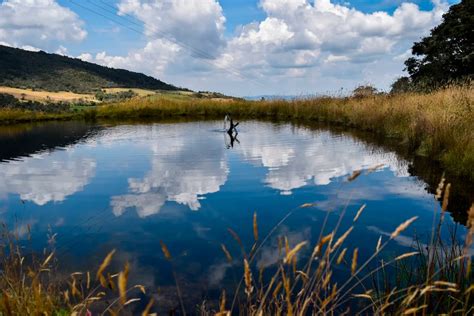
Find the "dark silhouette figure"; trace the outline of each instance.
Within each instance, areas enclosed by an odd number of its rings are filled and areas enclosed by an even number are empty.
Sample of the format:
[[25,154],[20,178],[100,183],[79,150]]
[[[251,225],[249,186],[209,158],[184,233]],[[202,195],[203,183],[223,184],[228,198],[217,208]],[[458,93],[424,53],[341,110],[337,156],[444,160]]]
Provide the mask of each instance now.
[[233,134],[231,133],[227,133],[229,137],[230,141],[228,144],[226,140],[226,145],[227,149],[233,148],[234,147],[234,143],[237,142],[239,145],[240,143],[240,142],[237,137],[238,133]]
[[[230,115],[226,115],[224,121],[224,130],[226,130],[228,135],[230,139],[230,143],[226,145],[228,149],[234,147],[234,142],[240,143],[238,139],[237,140],[238,132],[236,128],[239,124],[239,122],[235,123]],[[227,122],[231,125],[227,128]]]
[[227,124],[225,123],[229,122],[230,124],[229,128],[227,129],[227,133],[230,135],[235,134],[233,133],[238,134],[238,132],[236,128],[239,124],[238,121],[235,125],[231,116],[226,114],[224,122],[224,127],[227,128],[226,126]]

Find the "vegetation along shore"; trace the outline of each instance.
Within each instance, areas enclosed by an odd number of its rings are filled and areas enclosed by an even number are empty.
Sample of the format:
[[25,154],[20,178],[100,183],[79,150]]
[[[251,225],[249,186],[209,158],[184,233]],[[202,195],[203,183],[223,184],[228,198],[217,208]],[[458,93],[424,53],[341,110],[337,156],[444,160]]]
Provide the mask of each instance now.
[[370,131],[385,137],[396,139],[418,154],[430,157],[434,160],[439,160],[449,172],[474,179],[474,98],[474,89],[469,85],[454,86],[427,93],[407,92],[396,94],[373,94],[366,96],[336,97],[325,97],[290,100],[247,101],[240,99],[218,99],[174,96],[168,94],[133,98],[125,101],[53,112],[16,109],[3,109],[0,113],[0,123],[13,123],[43,120],[85,119],[89,120],[106,119],[123,120],[184,118],[195,119],[222,119],[227,113],[238,119],[286,120],[296,122],[326,122]]

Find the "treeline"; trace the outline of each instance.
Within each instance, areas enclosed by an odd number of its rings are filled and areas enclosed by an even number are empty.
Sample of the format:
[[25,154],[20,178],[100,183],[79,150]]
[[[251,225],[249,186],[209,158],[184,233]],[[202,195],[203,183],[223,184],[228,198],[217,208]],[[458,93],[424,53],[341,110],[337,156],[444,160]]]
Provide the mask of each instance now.
[[103,90],[99,90],[99,91],[95,93],[95,97],[98,101],[105,102],[115,102],[127,100],[137,96],[138,94],[134,92],[131,90],[124,91],[120,91],[115,93],[107,93],[107,92]]
[[55,54],[49,54],[42,51],[38,52],[32,52],[0,45],[0,85],[13,87],[34,89],[50,91],[70,91],[78,93],[90,93],[99,89],[117,87],[138,88],[156,90],[184,90],[146,75],[121,69],[114,69],[87,62],[81,60]]

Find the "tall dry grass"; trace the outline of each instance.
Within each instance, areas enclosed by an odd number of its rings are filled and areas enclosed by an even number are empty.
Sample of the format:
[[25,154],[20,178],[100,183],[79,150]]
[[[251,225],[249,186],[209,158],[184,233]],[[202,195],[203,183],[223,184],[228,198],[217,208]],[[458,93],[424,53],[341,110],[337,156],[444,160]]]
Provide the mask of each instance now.
[[[451,240],[443,240],[441,232],[448,203],[450,186],[442,179],[438,188],[437,198],[442,198],[443,202],[439,221],[432,231],[431,241],[427,244],[414,243],[414,251],[397,254],[390,258],[381,255],[384,249],[392,243],[417,220],[415,216],[395,227],[389,236],[381,236],[373,245],[373,252],[363,261],[359,256],[359,247],[366,247],[349,238],[365,208],[363,204],[352,220],[353,225],[347,229],[341,229],[341,219],[345,216],[343,212],[335,227],[322,234],[313,246],[307,240],[291,246],[286,236],[278,236],[278,247],[279,259],[270,276],[256,265],[257,254],[269,236],[259,240],[256,233],[254,243],[247,252],[244,248],[242,254],[234,258],[226,246],[221,245],[227,260],[242,271],[242,277],[235,293],[229,297],[224,290],[216,309],[203,307],[200,312],[204,315],[229,315],[233,314],[248,315],[409,315],[472,315],[474,311],[474,277],[472,273],[471,250],[474,234],[474,204],[469,211],[468,233],[463,243],[453,235]],[[240,237],[234,232],[230,232],[241,248]],[[259,230],[255,214],[253,226],[254,232]],[[347,270],[345,278],[336,277],[343,270]],[[305,250],[309,250],[309,256],[299,256]],[[312,207],[312,204],[303,204],[301,208]]]
[[[0,315],[12,316],[35,315],[52,315],[57,316],[102,314],[117,315],[125,311],[130,314],[130,308],[139,301],[139,293],[146,294],[145,288],[140,285],[131,286],[127,284],[129,271],[129,267],[126,262],[123,270],[116,273],[110,271],[110,264],[115,251],[111,251],[105,258],[102,263],[98,262],[98,269],[96,275],[89,272],[73,272],[67,275],[57,269],[58,264],[54,249],[44,249],[43,253],[26,252],[16,232],[11,232],[3,225],[1,235],[0,258]],[[147,315],[153,303],[149,301],[143,315]]]
[[[232,292],[223,288],[219,301],[214,304],[203,304],[191,310],[186,308],[171,253],[164,242],[160,242],[163,257],[172,265],[181,314],[222,315],[346,315],[369,314],[425,315],[440,314],[472,315],[474,311],[474,276],[472,272],[472,246],[474,238],[474,204],[468,211],[467,236],[460,242],[454,233],[451,240],[444,240],[441,233],[449,201],[451,186],[441,179],[435,198],[442,200],[442,207],[438,222],[433,228],[430,240],[427,244],[415,243],[412,251],[387,256],[383,251],[416,221],[416,217],[408,218],[393,229],[391,234],[382,236],[373,242],[373,252],[360,257],[358,249],[368,245],[358,245],[351,235],[366,207],[362,205],[351,220],[348,228],[341,226],[347,211],[343,210],[333,228],[324,225],[316,242],[311,245],[309,239],[292,245],[285,235],[274,236],[280,227],[297,209],[290,212],[266,234],[259,230],[259,220],[256,212],[248,228],[253,231],[254,242],[247,249],[236,231],[228,230],[240,250],[236,253],[230,253],[228,245],[221,244],[222,255],[236,271],[241,271],[241,276]],[[124,268],[117,272],[111,271],[111,263],[116,252],[112,250],[97,267],[97,272],[73,272],[66,276],[57,269],[58,264],[54,249],[46,249],[40,254],[24,254],[16,236],[4,229],[1,251],[0,272],[0,314],[5,315],[76,315],[137,313],[137,309],[132,307],[146,296],[147,290],[141,285],[129,285],[130,266],[125,262]],[[278,237],[278,260],[267,272],[256,264],[259,253],[272,237]],[[143,302],[141,315],[149,315],[159,303],[151,299]],[[355,173],[346,180],[354,182],[362,173]],[[311,208],[315,203],[302,204],[298,209]]]

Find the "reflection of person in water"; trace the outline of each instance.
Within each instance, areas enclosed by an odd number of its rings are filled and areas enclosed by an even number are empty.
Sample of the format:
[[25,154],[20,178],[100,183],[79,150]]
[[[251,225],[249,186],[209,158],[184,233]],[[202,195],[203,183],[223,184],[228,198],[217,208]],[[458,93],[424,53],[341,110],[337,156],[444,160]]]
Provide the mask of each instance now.
[[[230,142],[227,142],[226,140],[226,145],[227,149],[229,149],[234,147],[234,143],[236,142],[240,144],[240,142],[237,137],[238,133],[233,134],[231,133],[227,133],[228,137],[229,135]],[[226,139],[227,141],[227,136]]]
[[[229,116],[231,115],[226,115],[224,121],[224,129],[227,130],[227,135],[228,135],[230,139],[230,143],[227,143],[227,136],[226,139],[226,145],[227,149],[235,147],[234,146],[234,142],[240,143],[238,139],[237,140],[238,132],[236,128],[239,124],[239,123],[234,124],[232,117]],[[230,125],[228,129],[227,127],[227,123],[228,121]]]
[[[236,128],[239,124],[239,123],[234,124],[232,117],[230,115],[226,115],[224,121],[224,129],[228,131],[226,132],[230,135],[232,135],[235,133],[237,136],[238,132]],[[227,130],[227,122],[231,123],[230,124],[229,128]]]

